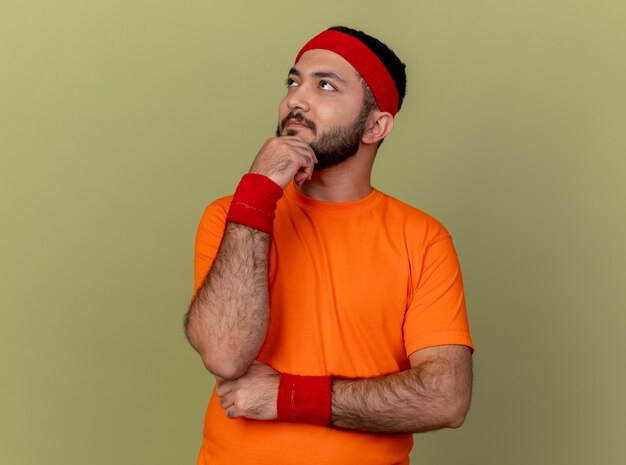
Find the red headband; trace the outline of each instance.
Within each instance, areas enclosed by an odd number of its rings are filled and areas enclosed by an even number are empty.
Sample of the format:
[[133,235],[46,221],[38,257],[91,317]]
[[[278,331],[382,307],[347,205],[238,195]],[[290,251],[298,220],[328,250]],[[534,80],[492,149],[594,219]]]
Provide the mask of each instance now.
[[395,116],[398,110],[399,100],[398,93],[394,82],[389,72],[381,61],[368,47],[355,37],[335,30],[326,30],[311,39],[299,52],[294,63],[297,63],[304,52],[314,49],[323,49],[331,51],[339,55],[351,64],[365,81],[372,92],[381,111],[386,111]]

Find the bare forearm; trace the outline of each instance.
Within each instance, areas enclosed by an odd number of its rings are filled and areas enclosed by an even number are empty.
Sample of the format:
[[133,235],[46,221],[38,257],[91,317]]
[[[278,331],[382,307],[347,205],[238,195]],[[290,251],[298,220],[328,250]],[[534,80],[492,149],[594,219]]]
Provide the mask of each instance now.
[[266,336],[268,321],[267,259],[269,243],[269,234],[235,223],[228,223],[221,246],[210,271],[189,309],[185,326],[187,337],[194,348],[200,353],[208,370],[222,378],[231,379],[242,375],[254,360],[260,350]]
[[471,370],[457,366],[451,366],[444,361],[426,363],[414,368],[394,374],[372,379],[334,380],[332,388],[332,411],[331,424],[335,427],[375,432],[423,432],[448,427],[454,428],[461,426],[467,412],[471,395]]

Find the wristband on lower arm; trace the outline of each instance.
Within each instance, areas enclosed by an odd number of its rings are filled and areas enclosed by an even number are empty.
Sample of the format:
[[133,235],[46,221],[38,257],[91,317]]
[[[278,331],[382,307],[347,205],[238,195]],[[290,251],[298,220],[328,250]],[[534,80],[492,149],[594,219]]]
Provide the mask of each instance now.
[[263,175],[253,173],[249,173],[243,176],[237,188],[231,203],[226,219],[228,221],[244,225],[271,234],[273,233],[273,224],[277,203],[284,193],[281,187],[269,178]]
[[331,376],[303,376],[281,373],[277,405],[278,421],[305,423],[326,426],[331,420]]

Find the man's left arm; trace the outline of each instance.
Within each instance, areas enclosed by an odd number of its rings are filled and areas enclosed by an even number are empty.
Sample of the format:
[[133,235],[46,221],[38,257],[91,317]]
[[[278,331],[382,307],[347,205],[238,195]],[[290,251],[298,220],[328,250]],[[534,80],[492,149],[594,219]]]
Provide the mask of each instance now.
[[443,428],[456,428],[462,425],[470,405],[472,384],[472,372],[471,353],[468,347],[460,345],[446,345],[419,350],[410,355],[411,369],[373,379],[335,380],[332,385],[332,405],[331,424],[336,427],[383,433],[404,432],[417,433]]
[[[471,395],[472,377],[471,353],[468,347],[460,345],[445,345],[422,349],[411,354],[409,358],[411,368],[401,372],[376,378],[358,379],[334,379],[332,385],[332,400],[331,425],[340,428],[387,433],[406,432],[410,433],[428,431],[446,427],[455,428],[461,426],[469,407]],[[277,418],[277,400],[280,375],[269,366],[256,362],[249,371],[239,379],[220,383],[216,392],[221,398],[221,404],[229,418],[243,417],[261,420],[272,420]]]
[[[447,427],[457,427],[462,424],[470,404],[472,380],[471,349],[461,274],[457,256],[449,235],[443,234],[430,241],[423,255],[419,254],[415,261],[421,264],[418,278],[409,303],[403,330],[403,334],[411,368],[400,372],[375,378],[333,379],[332,386],[330,424],[334,427],[374,432],[421,432]],[[271,368],[256,361],[244,376],[236,380],[219,383],[217,393],[221,398],[221,404],[230,418],[243,417],[266,420],[277,418],[277,400],[280,375]]]

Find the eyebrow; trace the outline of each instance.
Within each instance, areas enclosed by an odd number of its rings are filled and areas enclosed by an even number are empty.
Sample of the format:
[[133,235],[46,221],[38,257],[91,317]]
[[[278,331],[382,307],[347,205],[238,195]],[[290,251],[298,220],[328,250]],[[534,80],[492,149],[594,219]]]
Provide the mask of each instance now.
[[316,72],[312,74],[314,75],[313,76],[317,78],[329,78],[334,79],[344,84],[346,83],[346,81],[335,73],[331,72]]
[[[334,79],[346,85],[346,81],[334,72],[319,71],[312,73],[312,76],[316,78],[327,78]],[[301,74],[296,67],[292,67],[289,72],[289,75],[294,75],[301,78]]]

